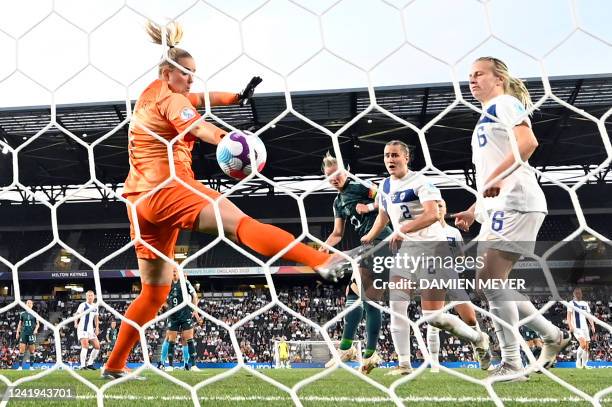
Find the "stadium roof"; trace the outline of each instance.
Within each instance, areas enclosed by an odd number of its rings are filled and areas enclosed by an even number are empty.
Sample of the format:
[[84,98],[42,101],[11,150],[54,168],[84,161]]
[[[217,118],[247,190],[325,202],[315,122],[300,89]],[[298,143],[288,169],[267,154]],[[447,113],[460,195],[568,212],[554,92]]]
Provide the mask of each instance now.
[[[595,123],[549,98],[533,116],[532,121],[541,146],[529,162],[542,170],[577,169],[581,175],[603,162],[607,156],[602,143],[602,137]],[[99,180],[116,188],[123,182],[128,171],[126,102],[99,103],[57,106],[56,123],[89,144],[110,132],[116,131],[94,148],[96,174]],[[51,197],[60,197],[72,185],[84,184],[89,178],[87,150],[54,126],[51,126],[19,153],[19,182],[44,191]],[[325,152],[333,149],[329,136],[288,112],[275,126],[261,135],[268,149],[268,162],[263,174],[273,179],[302,180],[304,176],[320,176],[320,161]],[[383,174],[382,152],[383,144],[392,139],[402,139],[413,147],[411,167],[418,170],[425,164],[417,134],[397,121],[374,109],[356,121],[339,136],[341,150],[353,173],[379,176]],[[434,165],[439,169],[472,180],[470,137],[479,114],[463,104],[458,104],[431,127],[425,135]],[[457,98],[451,83],[375,88],[376,102],[381,108],[421,128],[437,116]],[[367,89],[346,89],[342,90],[297,92],[291,94],[293,109],[335,133],[372,104]],[[552,93],[562,100],[599,118],[612,107],[612,75],[550,78]],[[258,129],[287,110],[285,93],[258,95],[250,106],[217,107],[212,110],[221,120],[243,129]],[[0,109],[0,137],[14,149],[26,142],[47,126],[51,120],[50,106],[33,107]],[[217,187],[231,185],[216,164],[213,147],[207,145],[194,148],[194,168],[197,178],[207,180]],[[0,186],[10,185],[13,173],[10,154],[1,154],[0,159]],[[540,78],[527,80],[527,85],[535,102],[544,95],[544,87]],[[461,83],[461,90],[465,100],[475,104],[465,83]],[[253,183],[244,193],[261,190],[261,184]],[[606,180],[609,167],[599,175],[602,182]],[[612,129],[612,118],[604,123],[609,133]]]

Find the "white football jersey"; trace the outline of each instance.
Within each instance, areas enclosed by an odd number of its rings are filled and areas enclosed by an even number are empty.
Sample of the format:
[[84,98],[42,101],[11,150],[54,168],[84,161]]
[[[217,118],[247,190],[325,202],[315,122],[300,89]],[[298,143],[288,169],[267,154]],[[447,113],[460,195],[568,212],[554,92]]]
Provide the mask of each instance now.
[[[388,177],[382,180],[379,186],[379,206],[387,213],[395,231],[398,231],[401,225],[405,222],[414,219],[422,214],[424,211],[422,203],[429,201],[434,201],[441,200],[441,195],[439,189],[432,184],[424,175],[409,171],[406,176],[400,179],[392,179]],[[434,222],[431,226],[406,235],[410,240],[429,241],[440,241],[447,240],[442,230],[442,225],[438,222]]]
[[[483,110],[500,121],[498,122],[482,114],[472,135],[472,160],[476,169],[476,182],[478,191],[483,193],[485,182],[492,173],[512,150],[510,137],[516,137],[506,126],[514,127],[524,121],[531,128],[531,123],[524,107],[518,99],[509,95],[501,95],[494,98],[483,106]],[[536,179],[535,174],[525,167],[520,166],[502,181],[500,195],[494,198],[485,198],[483,204],[483,210],[506,210],[511,209],[522,212],[542,212],[547,213],[547,206],[545,196]]]
[[[96,303],[90,304],[84,302],[79,305],[77,310],[77,314],[82,314],[79,317],[78,330],[86,332],[93,332],[95,327],[95,318],[98,314],[98,307]],[[93,309],[85,314],[83,313],[90,309]]]
[[450,249],[454,258],[462,255],[463,251],[463,239],[460,231],[456,228],[447,224],[442,226],[443,232],[447,239],[449,244]]
[[[575,328],[580,329],[586,329],[588,333],[587,318],[583,315],[575,310],[572,316]],[[590,314],[591,312],[590,308],[587,301],[579,301],[574,298],[571,303],[575,309],[579,309],[586,312]]]

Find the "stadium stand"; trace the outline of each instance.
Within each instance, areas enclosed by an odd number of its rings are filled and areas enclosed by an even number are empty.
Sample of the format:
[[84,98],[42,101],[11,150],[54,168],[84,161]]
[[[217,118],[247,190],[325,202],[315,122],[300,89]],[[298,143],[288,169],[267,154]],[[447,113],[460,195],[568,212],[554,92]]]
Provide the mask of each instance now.
[[[273,352],[272,346],[274,339],[284,336],[289,340],[321,340],[320,336],[307,324],[273,308],[250,321],[237,331],[237,337],[247,362],[272,362]],[[281,286],[279,295],[280,299],[291,308],[317,323],[323,323],[336,316],[344,307],[344,297],[341,288],[327,285],[304,285],[295,287]],[[229,324],[233,324],[248,314],[257,310],[270,301],[267,290],[255,289],[244,292],[244,296],[219,297],[210,292],[204,293],[199,305],[203,310]],[[204,321],[196,328],[195,337],[199,362],[235,362],[236,360],[228,333],[209,321]],[[12,309],[0,323],[0,368],[10,367],[17,361],[15,331],[21,309]],[[471,346],[441,332],[441,359],[446,362],[473,361]],[[600,330],[592,335],[591,350],[591,360],[612,360],[612,335],[606,331]],[[32,358],[33,362],[54,362],[55,352],[53,337],[45,335],[46,329],[41,325],[36,351]],[[80,349],[75,330],[70,326],[61,331],[61,337],[64,361],[77,362]],[[54,315],[57,321],[70,317],[77,309],[79,301],[71,300],[65,302],[54,300],[44,304],[50,310],[42,315]],[[395,360],[389,328],[389,316],[385,312],[379,339],[380,355],[385,362]],[[147,339],[150,346],[150,355],[156,360],[165,331],[165,322],[160,322],[147,331]],[[604,322],[612,322],[612,301],[594,300],[593,314]],[[560,327],[565,325],[565,308],[558,303],[544,314]],[[102,359],[108,350],[104,343],[105,333],[114,317],[104,309],[100,314],[101,321],[100,338],[103,346]],[[575,340],[572,346],[558,356],[558,361],[574,361],[577,344]],[[124,312],[130,302],[126,300],[108,300],[118,312]],[[408,311],[411,319],[416,320],[420,315],[420,306],[412,300]],[[412,356],[414,360],[423,360],[416,339],[412,337]],[[480,327],[494,339],[493,330],[489,318],[483,318]],[[329,332],[332,339],[339,340],[342,332],[342,323],[337,323]],[[130,357],[130,362],[142,362],[142,349],[138,345]],[[546,302],[546,298],[535,298],[535,306],[540,307]],[[358,338],[364,338],[365,327],[363,322],[359,327]],[[41,313],[43,301],[36,301],[35,309]],[[181,349],[177,347],[177,360],[182,360]],[[421,335],[427,334],[424,324],[421,328]]]

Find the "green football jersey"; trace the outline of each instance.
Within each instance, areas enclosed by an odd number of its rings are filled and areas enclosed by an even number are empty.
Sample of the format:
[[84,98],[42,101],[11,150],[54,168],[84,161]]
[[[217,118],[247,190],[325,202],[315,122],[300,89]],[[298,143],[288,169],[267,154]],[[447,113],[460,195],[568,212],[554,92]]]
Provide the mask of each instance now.
[[37,322],[35,317],[31,314],[25,311],[24,311],[20,313],[21,329],[21,335],[27,336],[28,335],[32,335],[34,331]]
[[[334,214],[334,218],[341,218],[350,223],[360,238],[364,236],[370,231],[374,224],[377,214],[377,210],[362,214],[357,213],[356,206],[359,203],[366,204],[374,203],[376,196],[376,190],[373,186],[369,188],[358,182],[352,179],[348,178],[344,186],[335,199],[333,204]],[[383,240],[393,232],[388,225],[377,238]]]
[[114,344],[116,341],[118,334],[118,328],[114,328],[109,327],[107,330],[107,336],[109,339],[110,343]]
[[[171,309],[179,305],[183,301],[183,297],[181,289],[180,281],[177,280],[176,282],[172,281],[171,289],[168,296],[167,302],[170,310]],[[187,279],[186,284],[188,293],[191,295],[197,293],[191,284]],[[191,299],[188,300],[191,302]]]

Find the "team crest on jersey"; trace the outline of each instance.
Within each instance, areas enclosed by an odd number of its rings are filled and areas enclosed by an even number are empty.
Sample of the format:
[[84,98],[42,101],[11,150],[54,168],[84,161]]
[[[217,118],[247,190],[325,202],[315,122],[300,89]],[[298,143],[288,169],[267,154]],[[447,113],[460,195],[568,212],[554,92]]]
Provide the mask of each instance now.
[[181,110],[180,115],[181,119],[182,119],[186,121],[192,119],[194,116],[195,118],[195,112],[192,108],[186,107]]
[[395,192],[392,194],[390,199],[393,204],[403,203],[413,201],[418,199],[413,189],[409,188],[404,190]]

